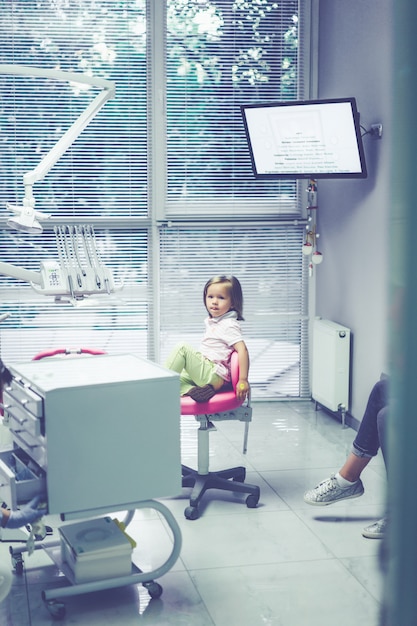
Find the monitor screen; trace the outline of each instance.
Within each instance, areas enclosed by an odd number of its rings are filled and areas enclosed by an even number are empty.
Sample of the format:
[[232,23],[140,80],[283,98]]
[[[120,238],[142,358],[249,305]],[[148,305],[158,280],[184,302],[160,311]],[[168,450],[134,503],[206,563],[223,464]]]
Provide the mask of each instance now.
[[254,173],[257,178],[365,178],[367,173],[358,114],[354,97],[342,99],[278,102],[274,103],[242,105],[241,109]]

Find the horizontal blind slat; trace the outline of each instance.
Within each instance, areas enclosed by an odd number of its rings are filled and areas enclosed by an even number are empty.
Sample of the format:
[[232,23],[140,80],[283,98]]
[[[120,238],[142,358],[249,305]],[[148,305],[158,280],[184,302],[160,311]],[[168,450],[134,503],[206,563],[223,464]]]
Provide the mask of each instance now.
[[[300,59],[297,43],[298,29],[298,4],[297,0],[278,3],[267,0],[262,3],[220,0],[213,4],[190,2],[180,10],[180,3],[168,1],[167,36],[167,157],[168,179],[166,212],[169,216],[192,215],[205,215],[210,197],[222,204],[210,211],[236,216],[251,214],[251,209],[247,206],[252,200],[253,210],[262,215],[299,215],[299,210],[295,182],[265,182],[254,180],[239,105],[262,101],[297,99],[298,94]],[[179,13],[186,25],[178,20]]]

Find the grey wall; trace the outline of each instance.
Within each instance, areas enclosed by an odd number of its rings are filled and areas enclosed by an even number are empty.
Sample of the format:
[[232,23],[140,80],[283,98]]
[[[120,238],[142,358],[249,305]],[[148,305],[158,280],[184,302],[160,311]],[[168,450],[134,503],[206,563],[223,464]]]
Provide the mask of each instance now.
[[352,330],[352,384],[350,414],[361,420],[370,389],[382,371],[387,371],[388,265],[390,261],[389,230],[388,224],[390,189],[391,97],[392,22],[391,15],[393,0],[319,0],[319,69],[318,98],[356,97],[361,123],[367,130],[374,123],[383,123],[383,138],[378,140],[365,135],[364,142],[369,178],[356,180],[320,180],[318,188],[318,218],[319,246],[324,256],[323,262],[316,270],[316,315],[344,324]]

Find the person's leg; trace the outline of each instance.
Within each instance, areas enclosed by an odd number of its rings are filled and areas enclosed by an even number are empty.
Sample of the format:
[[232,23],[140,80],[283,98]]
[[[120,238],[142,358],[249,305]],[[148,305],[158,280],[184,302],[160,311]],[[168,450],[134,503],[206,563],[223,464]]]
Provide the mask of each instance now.
[[388,390],[388,379],[381,379],[374,386],[370,394],[365,412],[359,427],[358,432],[352,444],[352,451],[349,455],[345,463],[339,471],[340,475],[349,482],[354,482],[358,480],[363,470],[377,453],[380,446],[385,460],[386,459],[385,448],[385,417],[387,412]]
[[[381,450],[383,456],[386,469],[388,469],[387,461],[386,440],[386,426],[388,411],[388,407],[384,407],[378,412],[377,421],[378,432]],[[386,533],[388,521],[388,514],[386,513],[384,518],[380,519],[364,528],[362,534],[364,537],[372,539],[383,539]]]
[[359,497],[365,492],[360,477],[363,470],[377,453],[380,445],[378,426],[378,416],[381,410],[386,406],[388,399],[388,379],[382,379],[374,385],[369,396],[365,412],[358,431],[352,445],[352,450],[339,472],[333,474],[313,489],[305,493],[304,499],[307,503],[317,505],[327,505],[341,500]]
[[352,483],[358,481],[363,470],[368,464],[372,457],[370,456],[358,456],[352,452],[351,452],[347,458],[343,466],[340,468],[339,473],[344,479]]
[[215,373],[215,365],[207,359],[199,352],[187,344],[179,344],[171,353],[164,366],[180,374],[180,391],[181,395],[189,395],[197,401],[202,402],[208,401],[224,384],[224,380]]
[[379,413],[388,403],[388,378],[383,378],[375,384],[370,393],[365,411],[356,436],[353,442],[353,452],[359,456],[372,457],[376,455],[380,446],[380,442],[377,422]]
[[387,442],[386,427],[388,411],[389,411],[388,407],[384,407],[378,412],[377,419],[377,425],[380,444],[381,450],[383,456],[386,469],[388,468],[387,449],[387,445],[386,447]]

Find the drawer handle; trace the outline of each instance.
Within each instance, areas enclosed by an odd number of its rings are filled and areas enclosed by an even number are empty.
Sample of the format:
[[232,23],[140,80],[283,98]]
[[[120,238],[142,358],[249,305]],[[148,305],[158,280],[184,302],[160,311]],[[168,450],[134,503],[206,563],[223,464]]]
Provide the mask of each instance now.
[[26,406],[24,405],[28,404],[29,400],[27,399],[22,399],[20,402],[22,406]]
[[[17,421],[19,425],[23,426],[28,420],[28,418],[21,418],[19,419],[16,415],[12,414],[10,414],[13,420]],[[22,432],[20,431],[15,431],[18,432]]]

